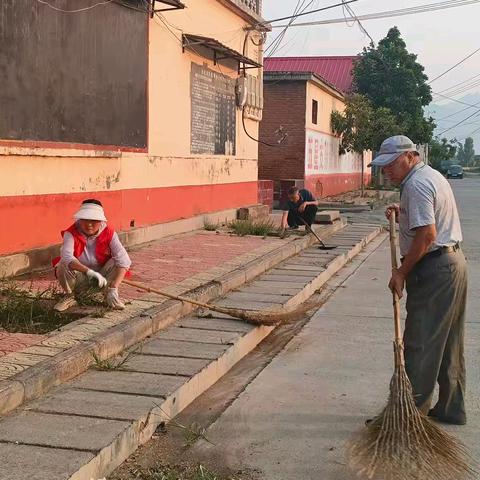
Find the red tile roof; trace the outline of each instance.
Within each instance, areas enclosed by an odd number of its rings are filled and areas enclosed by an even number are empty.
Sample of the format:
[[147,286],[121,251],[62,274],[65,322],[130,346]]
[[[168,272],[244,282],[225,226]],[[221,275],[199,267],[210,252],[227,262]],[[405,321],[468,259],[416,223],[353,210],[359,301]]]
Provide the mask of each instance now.
[[352,88],[352,75],[353,63],[357,56],[336,56],[332,57],[326,56],[316,56],[312,57],[273,57],[264,59],[264,70],[267,72],[310,72],[319,75],[342,92],[349,92]]

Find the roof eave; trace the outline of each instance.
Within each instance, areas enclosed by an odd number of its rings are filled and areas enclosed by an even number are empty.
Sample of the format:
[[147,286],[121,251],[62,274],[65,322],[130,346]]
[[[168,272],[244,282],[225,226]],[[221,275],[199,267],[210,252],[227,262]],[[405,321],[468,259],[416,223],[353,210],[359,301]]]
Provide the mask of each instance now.
[[307,82],[309,81],[341,100],[345,100],[346,93],[341,91],[317,74],[310,72],[283,72],[279,71],[275,72],[271,71],[264,71],[264,82],[275,81],[303,81]]

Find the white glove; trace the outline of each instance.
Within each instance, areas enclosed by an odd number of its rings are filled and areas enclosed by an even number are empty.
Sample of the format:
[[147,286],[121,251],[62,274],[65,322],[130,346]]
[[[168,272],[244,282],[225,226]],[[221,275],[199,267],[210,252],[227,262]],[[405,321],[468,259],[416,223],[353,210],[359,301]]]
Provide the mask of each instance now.
[[104,288],[107,284],[107,280],[104,276],[97,272],[93,270],[89,269],[90,270],[87,270],[86,274],[89,279],[89,280],[93,280],[97,282],[100,289]]
[[108,305],[108,306],[114,309],[123,310],[125,307],[124,303],[120,300],[118,290],[117,288],[108,288],[106,296],[106,301]]

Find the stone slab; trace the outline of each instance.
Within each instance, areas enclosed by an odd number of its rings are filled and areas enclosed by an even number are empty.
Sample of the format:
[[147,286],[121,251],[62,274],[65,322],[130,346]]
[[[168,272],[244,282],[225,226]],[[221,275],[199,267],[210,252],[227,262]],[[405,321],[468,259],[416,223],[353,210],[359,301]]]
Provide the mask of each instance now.
[[[309,271],[299,271],[291,274],[297,277],[309,278],[310,279],[314,278],[317,276],[317,272]],[[285,271],[279,268],[277,268],[270,270],[266,275],[266,277],[276,276],[280,276],[285,275]]]
[[325,210],[318,212],[316,215],[316,221],[317,223],[326,224],[331,224],[335,221],[340,219],[340,211],[336,210]]
[[215,359],[225,351],[228,347],[228,345],[220,345],[191,342],[170,340],[158,338],[143,345],[141,352],[147,354],[190,358],[211,359]]
[[22,349],[22,353],[47,356],[52,357],[64,351],[64,349],[62,348],[51,347],[39,345],[36,345],[23,350]]
[[49,358],[48,356],[28,354],[21,352],[9,354],[1,358],[2,362],[7,362],[16,364],[20,365],[29,366],[35,365],[40,362],[44,360]]
[[237,212],[237,216],[238,220],[260,220],[265,219],[269,216],[270,210],[267,205],[257,204],[259,205],[251,205],[253,206],[239,208]]
[[[302,289],[304,285],[297,286],[296,287],[294,283],[292,288],[285,288],[285,286],[277,285],[285,282],[257,282],[254,284],[249,286],[242,289],[242,293],[259,293],[266,294],[274,292],[277,295],[282,295],[286,297],[292,296],[298,293]],[[281,287],[281,291],[279,290]]]
[[318,267],[313,265],[307,264],[297,264],[295,260],[291,262],[287,263],[277,269],[277,271],[283,271],[294,272],[293,274],[297,275],[302,272],[306,272],[310,273],[311,272],[316,274],[321,272]]
[[164,357],[149,355],[135,355],[128,360],[122,369],[126,371],[133,371],[143,373],[148,373],[174,375],[188,376],[189,377],[194,375],[203,369],[211,361],[206,359],[191,359],[172,357]]
[[309,266],[315,268],[318,273],[321,273],[328,262],[330,261],[331,257],[329,256],[309,255],[304,256],[300,256],[295,259],[294,262],[292,260],[292,265],[294,265],[298,268]]
[[263,280],[269,281],[280,282],[298,283],[302,282],[303,286],[309,283],[315,276],[315,275],[308,277],[295,275],[291,274],[292,275],[284,274],[273,274],[269,273],[264,276]]
[[7,379],[23,371],[28,368],[28,366],[20,364],[13,363],[0,360],[0,379]]
[[185,328],[172,327],[163,332],[160,333],[157,338],[172,340],[194,342],[198,343],[219,344],[230,344],[236,340],[240,335],[238,332],[219,332]]
[[122,393],[158,397],[165,397],[173,392],[185,382],[185,377],[180,377],[157,374],[141,373],[122,371],[90,371],[85,374],[70,384],[74,388],[78,388],[91,390]]
[[97,452],[109,444],[124,430],[129,426],[129,422],[96,418],[49,414],[25,411],[16,415],[3,418],[0,422],[0,441],[16,442],[26,444],[32,444],[51,447],[85,450]]
[[246,291],[242,291],[238,292],[234,292],[228,295],[228,298],[234,301],[244,302],[244,305],[250,305],[250,302],[254,302],[273,303],[281,305],[287,301],[289,296],[290,295],[280,294],[274,291],[271,291],[268,293]]
[[0,480],[68,480],[72,474],[84,465],[91,461],[94,457],[93,453],[72,450],[48,448],[28,445],[0,443]]
[[238,321],[231,319],[217,319],[213,318],[191,317],[179,320],[176,324],[179,327],[210,330],[218,330],[220,331],[245,333],[250,331],[255,327],[242,321]]
[[270,292],[273,292],[280,288],[285,289],[287,288],[298,291],[305,287],[305,281],[303,280],[299,282],[288,282],[288,285],[285,285],[286,282],[282,281],[272,280],[266,279],[264,275],[260,280],[256,281],[248,287],[244,287],[246,288],[241,290],[245,291],[249,288],[253,290],[258,288],[259,289],[269,289]]
[[217,305],[228,308],[240,309],[257,310],[276,309],[281,308],[281,304],[277,302],[267,302],[249,301],[248,303],[241,299],[237,300],[227,298],[214,303]]
[[124,420],[132,421],[137,420],[143,416],[154,407],[154,403],[158,403],[163,401],[160,396],[158,399],[150,397],[135,395],[120,395],[110,392],[102,392],[90,390],[82,390],[71,388],[62,388],[51,395],[33,403],[28,406],[29,410],[52,413],[91,416],[109,419]]

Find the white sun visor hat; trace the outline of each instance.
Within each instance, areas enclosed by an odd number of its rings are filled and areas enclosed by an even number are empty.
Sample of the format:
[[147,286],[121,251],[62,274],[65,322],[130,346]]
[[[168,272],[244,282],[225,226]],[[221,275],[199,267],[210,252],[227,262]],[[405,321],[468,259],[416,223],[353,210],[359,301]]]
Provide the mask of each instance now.
[[81,205],[80,209],[74,214],[74,220],[90,220],[103,221],[107,221],[104,211],[102,206],[95,204],[91,203],[87,203]]
[[418,152],[416,145],[407,137],[402,135],[398,135],[387,138],[382,144],[379,153],[371,163],[370,165],[381,167],[385,167],[394,161],[404,153],[411,151]]

